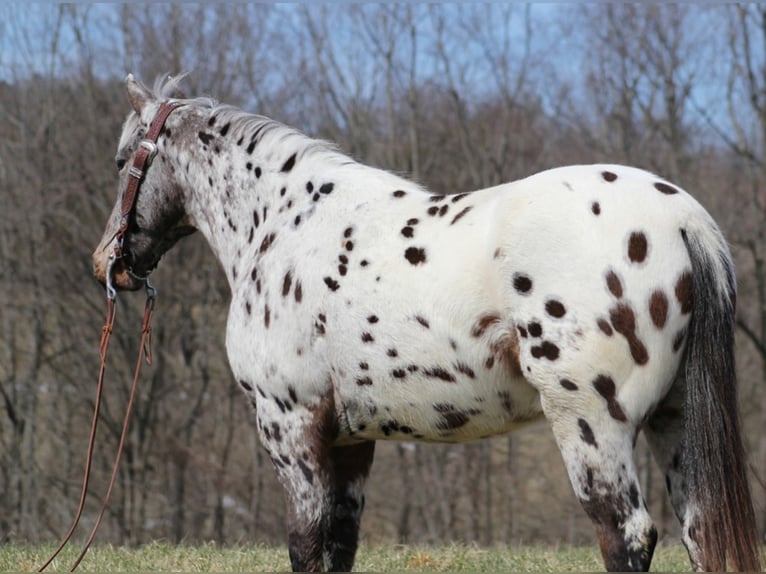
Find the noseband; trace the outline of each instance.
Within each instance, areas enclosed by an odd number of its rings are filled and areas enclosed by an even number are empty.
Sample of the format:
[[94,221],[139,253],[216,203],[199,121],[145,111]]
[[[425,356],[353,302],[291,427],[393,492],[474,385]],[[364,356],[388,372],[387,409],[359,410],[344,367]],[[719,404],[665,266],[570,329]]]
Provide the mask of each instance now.
[[[117,295],[112,283],[112,267],[118,259],[124,258],[123,243],[128,230],[130,215],[134,211],[140,187],[150,166],[157,153],[157,141],[166,121],[171,113],[177,108],[184,105],[180,102],[163,101],[160,106],[157,113],[151,123],[145,137],[140,143],[128,172],[128,183],[122,199],[120,211],[120,225],[113,239],[115,243],[114,252],[110,255],[106,273],[107,296],[113,298]],[[129,266],[127,271],[135,276]]]

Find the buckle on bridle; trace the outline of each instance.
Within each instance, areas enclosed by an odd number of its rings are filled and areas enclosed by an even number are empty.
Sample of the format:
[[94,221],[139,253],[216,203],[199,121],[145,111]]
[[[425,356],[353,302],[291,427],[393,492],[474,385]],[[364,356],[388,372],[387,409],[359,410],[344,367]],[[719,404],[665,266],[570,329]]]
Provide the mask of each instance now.
[[146,166],[148,167],[152,162],[158,151],[157,145],[153,141],[145,139],[140,142],[140,147],[146,149],[148,153],[146,160]]

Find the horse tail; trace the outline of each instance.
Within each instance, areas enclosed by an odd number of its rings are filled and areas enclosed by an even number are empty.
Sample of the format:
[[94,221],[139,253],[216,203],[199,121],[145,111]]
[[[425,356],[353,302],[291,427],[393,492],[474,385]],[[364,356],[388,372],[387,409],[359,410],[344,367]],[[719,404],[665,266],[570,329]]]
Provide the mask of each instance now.
[[702,228],[682,230],[682,236],[691,260],[692,272],[692,297],[685,366],[684,433],[683,471],[688,487],[689,503],[684,520],[685,532],[700,548],[700,567],[725,572],[728,557],[730,566],[740,571],[760,571],[759,549],[756,523],[748,479],[747,466],[738,408],[734,345],[736,282],[732,259],[725,241],[717,227],[711,221]]

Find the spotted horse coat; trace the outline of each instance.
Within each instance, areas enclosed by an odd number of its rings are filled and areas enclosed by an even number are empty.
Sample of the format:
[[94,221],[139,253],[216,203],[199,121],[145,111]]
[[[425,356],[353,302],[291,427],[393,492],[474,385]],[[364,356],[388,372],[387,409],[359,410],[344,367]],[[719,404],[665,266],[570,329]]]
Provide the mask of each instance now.
[[[233,374],[257,413],[258,432],[286,492],[290,559],[295,570],[349,570],[353,564],[367,478],[376,440],[460,442],[504,433],[541,419],[551,425],[576,494],[591,519],[608,570],[647,570],[658,537],[641,494],[632,452],[638,431],[643,430],[662,470],[693,566],[702,569],[757,569],[755,529],[738,420],[733,359],[734,271],[725,240],[708,214],[686,191],[646,171],[614,164],[561,167],[492,188],[452,195],[433,193],[401,177],[357,163],[331,147],[273,121],[204,99],[186,100],[169,116],[157,142],[158,154],[144,178],[124,244],[125,257],[114,265],[112,281],[118,288],[135,289],[175,241],[196,229],[203,234],[220,262],[232,291],[225,343]],[[103,283],[132,157],[173,82],[150,91],[129,75],[126,86],[133,111],[124,126],[117,157],[120,174],[117,204],[94,256],[95,273]]]

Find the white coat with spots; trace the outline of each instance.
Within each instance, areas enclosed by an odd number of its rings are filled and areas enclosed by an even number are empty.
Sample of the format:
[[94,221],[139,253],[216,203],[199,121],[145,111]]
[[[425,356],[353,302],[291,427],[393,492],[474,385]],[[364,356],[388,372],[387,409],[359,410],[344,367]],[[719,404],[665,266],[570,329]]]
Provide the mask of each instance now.
[[[640,492],[631,450],[639,431],[644,430],[663,471],[693,565],[698,569],[757,568],[754,525],[737,413],[733,358],[734,271],[724,238],[706,211],[681,188],[643,170],[613,165],[565,166],[493,188],[452,195],[434,194],[398,176],[357,163],[331,147],[270,120],[201,99],[187,100],[167,118],[158,142],[159,152],[143,181],[112,281],[120,288],[135,289],[177,239],[197,229],[205,236],[226,274],[232,293],[226,344],[233,375],[256,410],[260,437],[286,490],[290,556],[294,570],[349,570],[353,565],[366,478],[372,462],[374,441],[382,439],[457,442],[492,436],[545,418],[553,429],[575,492],[594,524],[607,569],[648,570],[657,536]],[[152,92],[129,76],[126,87],[133,110],[124,127],[117,158],[120,171],[119,206],[132,156],[172,84]],[[96,275],[103,282],[119,215],[117,206],[94,257]]]

